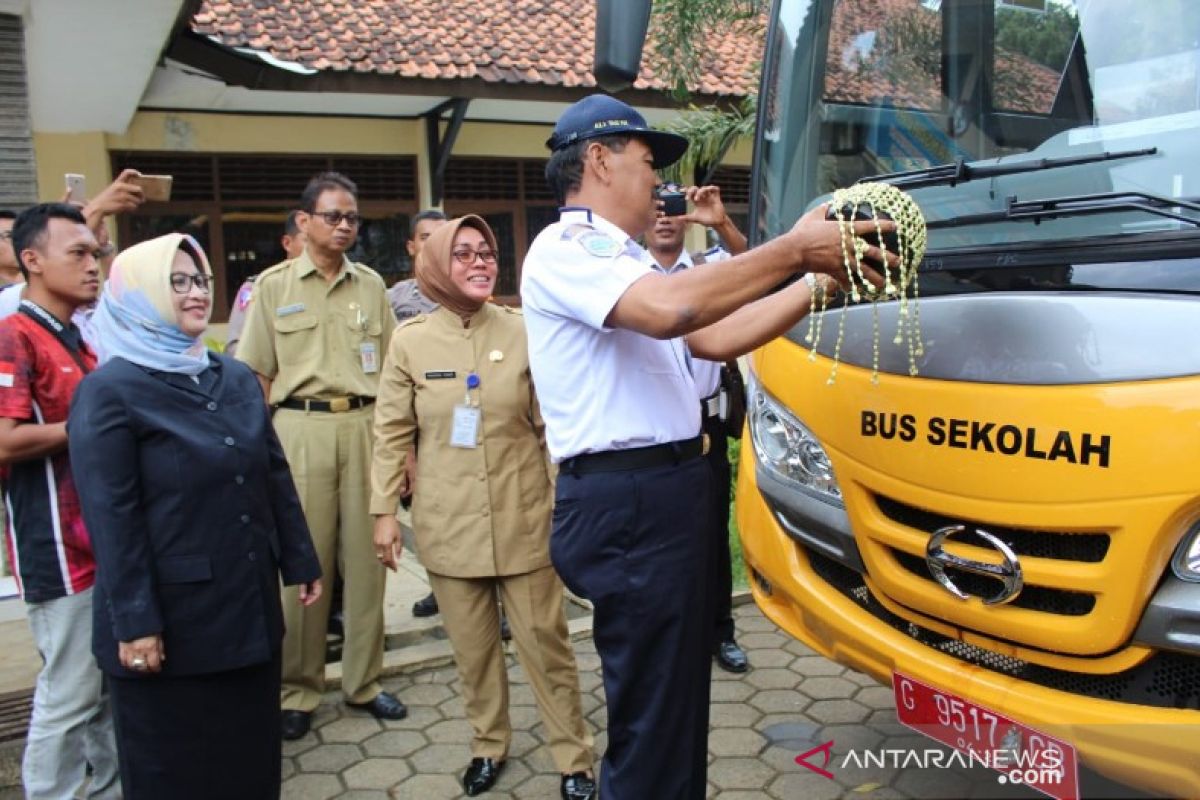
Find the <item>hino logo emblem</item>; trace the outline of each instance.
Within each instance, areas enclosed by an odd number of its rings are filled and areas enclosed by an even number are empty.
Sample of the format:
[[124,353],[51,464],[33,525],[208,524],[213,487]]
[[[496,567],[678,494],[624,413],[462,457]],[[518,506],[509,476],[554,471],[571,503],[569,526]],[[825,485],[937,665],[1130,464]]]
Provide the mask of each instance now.
[[933,577],[947,590],[960,599],[965,600],[970,596],[957,587],[946,573],[947,567],[1000,580],[1004,587],[993,596],[982,598],[986,605],[996,605],[1012,602],[1024,588],[1022,570],[1017,557],[1010,547],[997,537],[978,528],[973,529],[974,534],[996,550],[1001,557],[1000,564],[964,559],[944,551],[943,544],[948,537],[969,530],[963,525],[954,525],[937,529],[926,545],[926,562]]

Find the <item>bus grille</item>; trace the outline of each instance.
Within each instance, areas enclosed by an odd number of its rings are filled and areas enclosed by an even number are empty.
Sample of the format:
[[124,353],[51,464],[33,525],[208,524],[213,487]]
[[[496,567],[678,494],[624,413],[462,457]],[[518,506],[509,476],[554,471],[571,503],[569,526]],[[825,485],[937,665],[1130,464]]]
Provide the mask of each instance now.
[[[1084,616],[1092,611],[1096,603],[1096,597],[1090,594],[1027,584],[1020,594],[1007,605],[1063,616]],[[1001,588],[1001,583],[995,579],[946,567],[946,572],[955,585],[968,594],[984,598],[993,595]],[[930,579],[929,569],[924,559],[894,548],[888,548],[895,559],[908,571],[921,578]]]
[[[1048,532],[1008,528],[987,523],[975,523],[945,516],[914,507],[876,493],[874,498],[880,511],[890,519],[905,526],[930,533],[944,527],[960,524],[968,528],[980,528],[1004,541],[1019,556],[1025,556],[1099,564],[1105,558],[1110,544],[1109,534],[1091,533]],[[972,532],[965,531],[956,537],[954,541],[988,547],[985,543]]]
[[1159,652],[1132,668],[1122,672],[1105,675],[1072,672],[1039,665],[940,634],[892,613],[876,599],[860,574],[812,550],[802,548],[817,576],[883,623],[925,646],[969,664],[1058,691],[1105,700],[1161,708],[1200,709],[1200,657],[1172,652]]

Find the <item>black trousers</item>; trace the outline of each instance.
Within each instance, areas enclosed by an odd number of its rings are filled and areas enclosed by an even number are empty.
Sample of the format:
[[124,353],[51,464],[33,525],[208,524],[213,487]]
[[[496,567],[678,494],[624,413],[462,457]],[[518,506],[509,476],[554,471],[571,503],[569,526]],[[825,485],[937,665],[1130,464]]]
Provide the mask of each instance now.
[[731,491],[731,467],[728,457],[726,424],[717,417],[705,417],[703,421],[703,431],[710,436],[710,451],[705,457],[712,471],[712,489],[709,495],[712,501],[711,524],[713,543],[711,590],[713,601],[713,625],[711,646],[714,651],[720,643],[735,639],[734,624],[732,614],[732,569],[728,527],[730,511]]
[[568,588],[594,603],[594,640],[601,659],[607,704],[608,741],[601,772],[601,796],[609,800],[695,800],[705,797],[711,661],[710,556],[709,496],[711,469],[702,457],[679,464],[624,471],[576,475],[559,473],[550,550],[554,566]]
[[279,699],[281,664],[278,656],[270,662],[225,672],[181,677],[108,678],[124,800],[278,800],[280,796],[281,764],[280,715]]

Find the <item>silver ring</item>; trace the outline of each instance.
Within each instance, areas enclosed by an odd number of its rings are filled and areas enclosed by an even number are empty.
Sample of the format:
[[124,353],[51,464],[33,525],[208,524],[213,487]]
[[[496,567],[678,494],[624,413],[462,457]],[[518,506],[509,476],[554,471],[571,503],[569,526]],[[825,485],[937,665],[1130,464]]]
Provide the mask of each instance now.
[[131,666],[135,668],[144,668],[148,665],[144,658],[139,657],[131,660]]

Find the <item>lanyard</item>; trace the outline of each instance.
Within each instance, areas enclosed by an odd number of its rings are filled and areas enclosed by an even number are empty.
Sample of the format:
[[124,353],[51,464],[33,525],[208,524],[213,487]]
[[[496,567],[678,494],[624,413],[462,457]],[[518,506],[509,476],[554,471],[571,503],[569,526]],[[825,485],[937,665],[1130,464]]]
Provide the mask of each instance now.
[[464,405],[469,407],[472,406],[478,406],[478,401],[473,403],[471,397],[471,391],[479,388],[481,382],[478,374],[473,369],[466,377],[465,381],[466,387],[466,392],[464,400]]
[[84,375],[88,374],[90,370],[82,356],[81,349],[81,340],[77,339],[74,343],[68,339],[66,327],[48,311],[32,301],[27,299],[22,299],[20,305],[20,311],[52,334],[74,360]]

